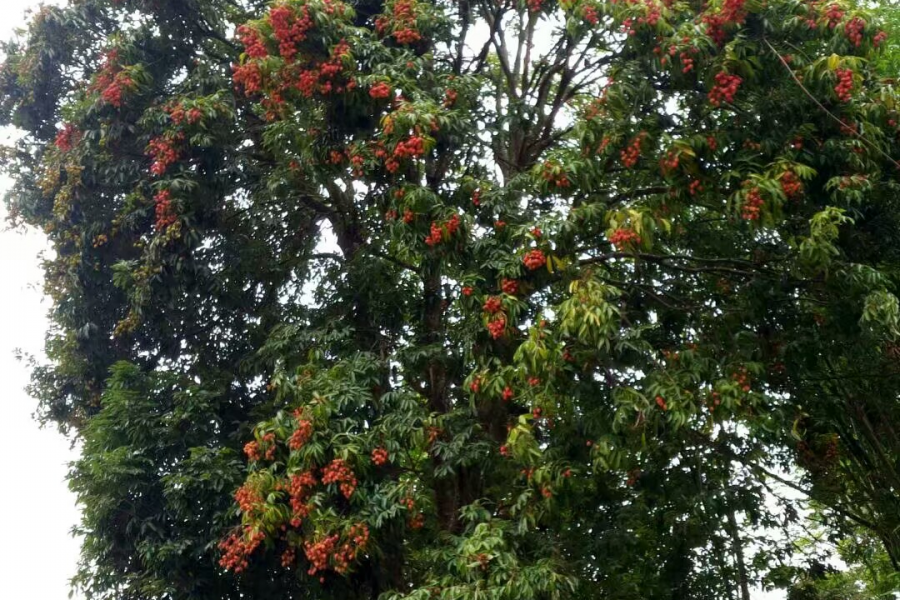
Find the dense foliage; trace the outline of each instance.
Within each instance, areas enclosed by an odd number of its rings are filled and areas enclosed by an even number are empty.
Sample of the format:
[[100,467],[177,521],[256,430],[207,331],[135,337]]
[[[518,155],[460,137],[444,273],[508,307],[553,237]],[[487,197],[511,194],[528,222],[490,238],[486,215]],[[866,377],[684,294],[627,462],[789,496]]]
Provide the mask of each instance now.
[[846,0],[386,0],[70,0],[66,6],[41,8],[20,38],[3,46],[1,119],[26,133],[4,156],[17,185],[7,200],[15,222],[42,227],[56,251],[45,262],[47,292],[54,302],[45,363],[35,362],[32,388],[43,418],[82,440],[70,480],[83,505],[83,564],[75,583],[89,598],[222,600],[242,598],[525,599],[748,599],[753,586],[786,588],[792,600],[874,597],[900,588],[900,301],[900,107],[897,82],[886,76],[898,49],[873,14]]

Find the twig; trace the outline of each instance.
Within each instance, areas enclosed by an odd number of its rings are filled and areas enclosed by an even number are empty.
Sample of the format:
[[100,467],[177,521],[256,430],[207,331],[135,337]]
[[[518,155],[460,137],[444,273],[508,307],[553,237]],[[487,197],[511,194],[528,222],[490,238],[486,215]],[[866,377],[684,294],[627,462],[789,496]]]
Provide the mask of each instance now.
[[771,44],[767,39],[763,38],[763,41],[773,53],[777,56],[779,60],[787,70],[795,82],[808,97],[823,111],[831,118],[843,127],[852,132],[853,135],[864,142],[885,158],[895,165],[900,170],[900,163],[878,147],[876,144],[864,136],[854,128],[852,128],[841,119],[834,114],[817,99],[803,84],[790,67],[786,60],[782,56]]

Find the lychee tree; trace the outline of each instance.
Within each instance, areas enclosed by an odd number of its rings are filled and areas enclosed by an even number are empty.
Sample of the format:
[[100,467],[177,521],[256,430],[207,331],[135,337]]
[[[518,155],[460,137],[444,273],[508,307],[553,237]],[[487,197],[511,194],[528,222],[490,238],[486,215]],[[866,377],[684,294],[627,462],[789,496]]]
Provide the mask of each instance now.
[[83,441],[69,481],[83,503],[83,564],[75,583],[90,598],[474,598],[749,598],[753,586],[811,588],[809,564],[821,564],[835,539],[853,566],[840,585],[894,578],[900,559],[900,344],[900,237],[900,104],[878,15],[850,2],[621,0],[431,1],[71,0],[65,7],[39,9],[26,32],[4,47],[2,121],[25,130],[5,162],[17,183],[8,200],[12,221],[42,227],[56,251],[45,262],[47,291],[54,302],[45,362],[35,361],[32,389],[43,417]]

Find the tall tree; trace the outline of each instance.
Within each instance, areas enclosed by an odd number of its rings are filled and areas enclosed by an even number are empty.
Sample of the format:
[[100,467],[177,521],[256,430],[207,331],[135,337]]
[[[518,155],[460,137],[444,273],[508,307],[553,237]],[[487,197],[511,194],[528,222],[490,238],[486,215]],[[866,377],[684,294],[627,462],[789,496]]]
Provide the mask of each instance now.
[[885,37],[873,15],[847,1],[667,0],[359,0],[71,0],[65,7],[39,9],[24,35],[4,46],[0,119],[27,132],[5,160],[17,183],[8,201],[15,220],[43,228],[56,251],[45,263],[47,291],[54,301],[46,364],[35,365],[33,387],[42,417],[83,440],[70,480],[83,505],[83,564],[75,583],[91,598],[141,599],[334,598],[475,598],[747,599],[754,584],[816,587],[793,533],[812,514],[832,537],[847,537],[845,556],[877,554],[880,571],[900,564],[900,304],[895,294],[900,278],[900,110],[896,81],[882,75]]

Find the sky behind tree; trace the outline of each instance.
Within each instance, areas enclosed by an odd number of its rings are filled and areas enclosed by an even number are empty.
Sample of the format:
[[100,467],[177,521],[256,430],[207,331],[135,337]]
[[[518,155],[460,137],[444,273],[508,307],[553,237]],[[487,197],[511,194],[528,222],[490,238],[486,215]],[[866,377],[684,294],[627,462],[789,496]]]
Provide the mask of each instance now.
[[[7,229],[5,207],[0,207],[0,278],[5,284],[0,297],[0,390],[6,418],[6,434],[0,438],[0,453],[7,458],[0,502],[4,543],[0,545],[0,596],[21,600],[64,600],[69,594],[68,580],[75,574],[79,543],[69,532],[79,519],[74,497],[65,484],[66,463],[77,455],[69,441],[51,428],[41,430],[32,417],[36,402],[25,393],[28,376],[27,364],[16,359],[17,349],[34,354],[40,353],[46,326],[47,300],[43,299],[39,253],[47,248],[40,232]],[[34,0],[4,0],[0,34],[6,40],[25,22],[25,9],[38,5]],[[0,178],[0,192],[6,193],[10,183],[7,178]],[[3,144],[7,144],[11,131],[2,131]]]

